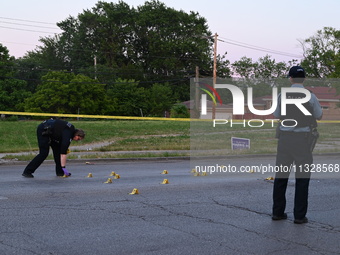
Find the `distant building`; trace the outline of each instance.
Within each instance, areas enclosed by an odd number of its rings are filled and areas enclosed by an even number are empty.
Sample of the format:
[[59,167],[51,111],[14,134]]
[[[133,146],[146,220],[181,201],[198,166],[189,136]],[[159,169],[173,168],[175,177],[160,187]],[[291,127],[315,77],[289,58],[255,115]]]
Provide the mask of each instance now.
[[[212,119],[212,112],[213,102],[209,100],[207,100],[207,114],[205,115],[200,114],[200,105],[198,108],[198,114],[195,110],[194,100],[189,100],[191,101],[186,101],[182,103],[187,107],[190,112],[191,119],[192,117],[193,119],[196,115],[196,118],[205,119]],[[222,104],[222,105],[218,103],[215,108],[215,119],[231,119],[233,116],[232,111],[232,104]]]
[[323,110],[323,116],[322,120],[340,120],[340,95],[338,94],[337,93],[335,88],[321,87],[305,87],[314,93],[319,100],[321,106]]

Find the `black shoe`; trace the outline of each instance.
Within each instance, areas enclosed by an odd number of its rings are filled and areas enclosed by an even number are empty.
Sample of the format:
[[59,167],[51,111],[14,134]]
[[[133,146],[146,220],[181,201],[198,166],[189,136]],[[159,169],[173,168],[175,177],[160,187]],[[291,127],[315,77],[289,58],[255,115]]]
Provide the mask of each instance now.
[[279,216],[277,215],[272,215],[272,220],[276,221],[279,220],[283,220],[287,219],[287,215],[285,212],[284,214]]
[[21,175],[27,178],[34,178],[34,176],[30,173],[25,173],[25,172]]
[[295,219],[294,222],[296,224],[301,224],[308,223],[308,219],[309,218],[305,217],[302,219]]

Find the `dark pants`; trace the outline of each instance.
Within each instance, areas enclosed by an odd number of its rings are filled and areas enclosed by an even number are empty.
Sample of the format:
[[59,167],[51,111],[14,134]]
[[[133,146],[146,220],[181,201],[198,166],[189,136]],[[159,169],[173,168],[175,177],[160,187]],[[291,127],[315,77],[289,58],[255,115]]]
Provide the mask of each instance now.
[[[303,219],[307,213],[308,201],[308,193],[310,177],[310,173],[306,167],[313,163],[313,158],[308,145],[307,140],[308,133],[281,132],[278,143],[276,162],[277,169],[281,169],[282,171],[277,172],[274,180],[273,197],[273,215],[281,216],[284,213],[286,205],[286,191],[290,172],[293,168],[295,171],[295,181],[294,214],[294,219]],[[296,167],[293,167],[294,163]]]
[[38,126],[37,131],[37,136],[39,149],[39,153],[26,167],[24,171],[24,173],[34,173],[36,169],[40,166],[47,157],[49,153],[49,147],[51,146],[53,153],[54,159],[56,166],[56,174],[57,176],[61,176],[65,175],[61,167],[60,154],[60,144],[52,141],[51,142],[49,136],[43,136],[42,133],[44,128],[44,124],[43,123]]

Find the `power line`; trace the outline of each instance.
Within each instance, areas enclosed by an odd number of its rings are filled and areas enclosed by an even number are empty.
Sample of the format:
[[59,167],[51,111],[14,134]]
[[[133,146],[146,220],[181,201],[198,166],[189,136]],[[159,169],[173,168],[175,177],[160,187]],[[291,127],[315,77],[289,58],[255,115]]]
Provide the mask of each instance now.
[[[19,23],[5,21],[1,21],[1,19],[4,20],[16,21],[32,23],[41,24],[52,25],[56,26],[56,23],[37,21],[21,19],[10,18],[4,17],[0,17],[0,23],[4,23],[6,24],[23,26],[30,27],[43,28],[50,29],[54,29],[59,30],[59,28],[57,27],[50,27],[44,26],[34,25]],[[51,34],[55,34],[56,32],[41,31],[28,29],[14,27],[4,26],[0,26],[0,28],[23,31],[30,32],[44,33]]]
[[295,54],[284,52],[262,47],[249,44],[222,37],[225,40],[217,39],[220,41],[224,43],[225,43],[241,47],[259,51],[285,56],[298,58],[302,58],[304,56]]
[[3,19],[17,21],[21,21],[33,23],[48,24],[57,25],[54,23],[47,22],[35,21],[30,20],[18,19],[4,17],[0,17],[0,19]]
[[[225,40],[218,39],[218,41],[220,41],[224,43],[234,45],[236,46],[250,49],[269,53],[274,54],[280,55],[297,58],[303,58],[303,56],[301,55],[294,54],[276,50],[271,49],[258,46],[249,44],[234,40],[226,38],[220,37]],[[35,23],[44,24],[55,25],[55,23],[38,21],[19,19],[4,17],[0,17],[0,19],[10,20],[17,21]],[[0,26],[2,28],[31,32],[48,33],[50,34],[55,32],[50,32],[31,30],[25,29]],[[60,28],[55,28],[39,26],[15,23],[0,21],[0,23],[4,23],[17,25],[28,26],[36,27],[41,28],[45,28],[58,29]]]
[[[280,55],[297,58],[303,58],[303,56],[299,55],[271,49],[258,46],[245,43],[222,37],[225,40],[218,39],[218,41],[220,41],[224,43],[234,45],[236,46],[250,49],[269,53],[274,54]],[[16,28],[4,26],[0,26],[0,28],[10,29],[15,30],[30,32],[44,33],[51,34],[57,34],[54,32],[41,31],[26,29],[20,28]],[[42,28],[54,29],[58,29],[60,28],[56,28],[41,26],[31,25],[19,23],[0,21],[0,23],[3,23],[17,25],[33,27]],[[35,21],[19,19],[15,19],[3,17],[0,17],[0,19],[4,19],[11,20],[28,22],[35,23],[47,24],[51,24],[55,25],[54,23]],[[84,51],[83,49],[80,50]]]
[[41,26],[33,25],[26,24],[20,23],[8,22],[4,21],[0,21],[0,23],[4,23],[14,25],[26,26],[31,27],[44,28],[51,29],[55,29],[60,30],[59,28],[55,27],[54,28],[52,27]]
[[33,32],[44,33],[51,34],[55,34],[55,32],[40,31],[34,30],[25,29],[17,28],[8,27],[4,26],[0,26],[0,28],[2,28],[16,30],[24,31],[29,32]]
[[1,41],[0,43],[4,43],[15,44],[23,45],[32,46],[36,46],[36,44],[30,44],[26,43],[14,42],[5,41]]

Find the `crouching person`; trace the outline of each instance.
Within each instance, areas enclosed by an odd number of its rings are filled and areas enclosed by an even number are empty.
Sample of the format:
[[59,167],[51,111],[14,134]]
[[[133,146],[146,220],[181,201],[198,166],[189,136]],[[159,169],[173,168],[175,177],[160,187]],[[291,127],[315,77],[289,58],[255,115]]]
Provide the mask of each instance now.
[[72,174],[66,169],[67,153],[68,149],[72,140],[77,141],[84,139],[86,133],[81,129],[77,129],[69,122],[57,119],[49,119],[41,123],[37,128],[37,136],[39,149],[39,153],[26,167],[22,175],[27,178],[34,178],[33,174],[38,167],[42,164],[47,157],[49,153],[49,147],[52,148],[54,160],[56,165],[56,176],[69,176]]

